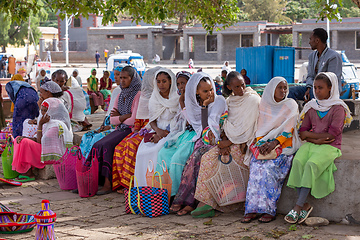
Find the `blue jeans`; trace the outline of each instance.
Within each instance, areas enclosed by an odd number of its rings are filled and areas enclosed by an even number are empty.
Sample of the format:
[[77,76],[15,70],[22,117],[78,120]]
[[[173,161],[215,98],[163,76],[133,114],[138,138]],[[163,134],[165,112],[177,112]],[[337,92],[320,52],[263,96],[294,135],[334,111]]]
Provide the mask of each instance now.
[[[291,98],[295,100],[300,100],[305,101],[304,96],[307,89],[307,87],[305,86],[292,86],[294,87],[290,87],[289,90],[288,98]],[[313,93],[313,89],[311,88],[309,92],[310,94],[310,99],[313,99],[314,97]]]

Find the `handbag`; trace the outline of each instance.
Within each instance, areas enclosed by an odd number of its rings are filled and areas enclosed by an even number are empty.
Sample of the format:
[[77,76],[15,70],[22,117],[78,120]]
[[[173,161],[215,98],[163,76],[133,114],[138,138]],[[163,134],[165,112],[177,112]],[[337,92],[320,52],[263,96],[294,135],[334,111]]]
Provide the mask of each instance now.
[[[148,166],[146,174],[146,178],[147,186],[152,186],[159,188],[160,186],[160,180],[162,181],[162,186],[168,190],[168,200],[170,205],[170,201],[172,186],[172,180],[168,171],[167,170],[167,166],[165,160],[162,160],[162,162],[161,166],[163,170],[163,174],[160,176],[155,176],[155,181],[154,185],[152,185],[152,180],[155,174],[154,173],[154,164],[152,160],[149,160]],[[159,180],[160,177],[161,179]]]
[[67,148],[65,153],[64,154],[59,160],[55,162],[50,162],[54,164],[53,165],[53,166],[59,185],[62,190],[70,190],[77,189],[76,168],[76,162],[78,158],[82,158],[81,150],[78,146],[74,146],[70,148]]
[[163,215],[169,214],[168,192],[166,188],[162,188],[162,184],[161,177],[159,178],[160,182],[160,188],[153,187],[154,183],[155,176],[157,173],[160,177],[160,172],[155,172],[152,181],[152,187],[148,186],[140,187],[137,186],[133,188],[132,186],[132,182],[135,177],[133,175],[130,181],[129,190],[125,189],[125,197],[127,194],[127,198],[125,200],[125,208],[127,213],[129,213],[129,209],[132,214],[140,214],[151,218]]
[[244,165],[240,165],[233,160],[230,153],[228,162],[223,162],[221,154],[218,157],[218,168],[215,174],[209,179],[204,181],[204,183],[216,201],[219,206],[225,206],[230,205],[235,203],[244,202],[246,198],[246,189],[249,176],[249,172],[248,168]]
[[259,160],[263,160],[276,159],[282,152],[282,148],[280,144],[279,144],[269,153],[265,155],[259,153],[259,147],[255,146],[254,142],[253,144],[251,144],[249,148],[253,154],[256,159]]

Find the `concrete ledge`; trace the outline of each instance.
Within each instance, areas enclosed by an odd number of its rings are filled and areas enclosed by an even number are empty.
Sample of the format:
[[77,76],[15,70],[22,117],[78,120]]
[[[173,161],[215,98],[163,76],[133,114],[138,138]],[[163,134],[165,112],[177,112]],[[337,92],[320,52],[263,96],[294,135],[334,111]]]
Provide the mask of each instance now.
[[[350,213],[357,217],[360,213],[360,187],[359,183],[360,163],[360,153],[358,149],[358,144],[360,141],[360,132],[359,130],[343,133],[342,148],[342,156],[334,161],[338,169],[334,174],[335,182],[335,191],[331,194],[321,199],[316,199],[311,196],[309,198],[309,203],[313,205],[314,209],[311,216],[317,216],[324,217],[331,221],[339,221],[346,216],[345,215]],[[295,190],[286,186],[287,182],[286,178],[280,199],[278,203],[278,213],[287,214],[292,208],[296,202],[297,195]]]
[[47,165],[42,169],[36,169],[36,167],[33,171],[35,175],[37,178],[38,179],[48,180],[49,179],[56,178],[56,175],[54,170],[53,165]]

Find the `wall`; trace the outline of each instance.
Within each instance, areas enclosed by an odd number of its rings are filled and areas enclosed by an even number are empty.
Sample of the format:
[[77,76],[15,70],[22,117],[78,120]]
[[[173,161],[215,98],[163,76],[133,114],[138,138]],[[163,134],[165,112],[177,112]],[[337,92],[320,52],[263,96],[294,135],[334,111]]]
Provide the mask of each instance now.
[[[210,53],[206,53],[205,50],[205,35],[194,35],[194,60],[209,61],[217,61],[217,52]],[[196,65],[196,62],[195,63]]]
[[223,43],[223,53],[222,60],[227,61],[232,61],[236,60],[236,48],[240,47],[240,34],[236,34],[230,35],[224,34],[223,37],[224,42]]
[[[360,59],[360,50],[355,50],[355,31],[339,31],[338,34],[338,50],[345,50],[345,53],[349,59],[358,60]],[[359,30],[360,32],[360,27]]]

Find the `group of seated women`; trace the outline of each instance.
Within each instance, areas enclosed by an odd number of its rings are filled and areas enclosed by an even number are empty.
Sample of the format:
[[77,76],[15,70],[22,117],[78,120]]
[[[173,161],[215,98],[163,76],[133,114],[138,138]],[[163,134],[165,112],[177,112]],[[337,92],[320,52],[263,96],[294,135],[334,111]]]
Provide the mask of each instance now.
[[[288,98],[288,84],[284,77],[275,77],[268,82],[261,98],[256,92],[246,85],[244,79],[240,73],[233,71],[228,74],[222,90],[228,98],[214,94],[215,86],[211,77],[203,72],[194,73],[180,72],[175,75],[171,70],[159,67],[147,70],[142,80],[133,67],[114,68],[115,81],[118,86],[112,92],[109,112],[100,128],[83,135],[81,149],[88,162],[97,157],[99,164],[99,180],[102,187],[96,194],[101,195],[117,190],[121,194],[124,188],[129,188],[131,176],[135,176],[139,186],[147,186],[146,175],[149,164],[153,164],[154,169],[162,173],[165,165],[172,181],[171,195],[172,199],[170,210],[180,216],[190,214],[194,217],[210,217],[215,215],[215,210],[224,211],[233,211],[240,208],[245,201],[245,216],[242,222],[247,223],[255,219],[263,223],[274,221],[276,214],[276,206],[286,176],[290,173],[287,185],[297,190],[298,200],[284,219],[290,223],[303,222],[309,215],[313,208],[306,200],[309,193],[317,198],[323,198],[335,190],[333,173],[336,169],[333,161],[341,155],[341,140],[343,126],[351,122],[350,110],[339,97],[336,74],[330,73],[319,73],[314,82],[314,92],[315,98],[307,103],[300,115],[296,101]],[[60,100],[56,99],[57,92],[48,86],[40,92],[45,100],[44,90],[54,95],[40,103],[41,110],[37,129],[36,142],[19,136],[16,140],[13,168],[20,172],[28,174],[32,166],[41,167],[56,156],[64,152],[71,130],[68,112]],[[223,163],[233,161],[246,172],[247,179],[240,183],[244,189],[237,202],[230,205],[220,205],[216,198],[209,189],[208,180],[216,174],[220,164],[219,157]],[[25,152],[38,149],[40,155],[30,159],[21,157]],[[55,114],[52,111],[54,105],[64,110]],[[60,141],[61,147],[51,146]],[[56,75],[56,83],[61,78]],[[53,141],[44,140],[53,137]]]

